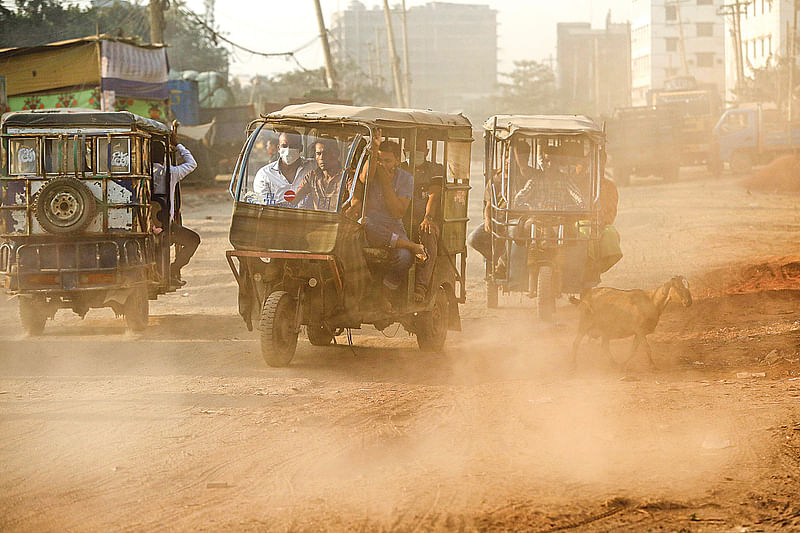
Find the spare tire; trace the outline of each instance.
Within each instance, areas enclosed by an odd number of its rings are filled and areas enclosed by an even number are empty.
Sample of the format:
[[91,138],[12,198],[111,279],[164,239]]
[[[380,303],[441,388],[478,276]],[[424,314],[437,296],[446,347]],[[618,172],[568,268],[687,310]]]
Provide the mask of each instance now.
[[81,231],[91,222],[96,212],[96,199],[88,187],[78,179],[71,177],[60,177],[51,180],[44,184],[37,194],[34,210],[35,216],[39,223],[47,232],[59,234]]

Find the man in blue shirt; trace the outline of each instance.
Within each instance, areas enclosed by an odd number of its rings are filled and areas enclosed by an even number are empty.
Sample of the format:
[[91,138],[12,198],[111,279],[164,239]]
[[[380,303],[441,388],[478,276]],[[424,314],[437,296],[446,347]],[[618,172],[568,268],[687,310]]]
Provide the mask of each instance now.
[[402,220],[409,205],[413,193],[414,185],[413,175],[399,168],[401,160],[401,149],[398,143],[391,141],[383,141],[378,147],[377,164],[370,177],[366,195],[365,226],[368,241],[372,246],[387,247],[390,251],[390,263],[383,280],[383,308],[390,308],[389,299],[389,292],[398,289],[402,279],[413,263],[415,255],[424,261],[426,259],[424,247],[420,244],[409,241]]

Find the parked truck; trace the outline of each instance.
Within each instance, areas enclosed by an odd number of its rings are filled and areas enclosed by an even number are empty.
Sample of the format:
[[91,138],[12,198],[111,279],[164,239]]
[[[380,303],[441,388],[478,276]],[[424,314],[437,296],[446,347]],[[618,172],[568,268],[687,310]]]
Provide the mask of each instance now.
[[787,120],[786,116],[774,106],[766,104],[743,104],[736,108],[727,110],[720,118],[713,130],[716,165],[720,171],[725,162],[733,172],[748,173],[754,165],[768,163],[780,155],[800,151],[800,122]]
[[680,167],[680,146],[679,141],[680,119],[666,110],[650,106],[618,108],[607,124],[607,138],[609,159],[608,164],[612,169],[615,180],[619,186],[629,185],[631,174],[643,177],[653,175],[659,176],[671,181],[678,178]]

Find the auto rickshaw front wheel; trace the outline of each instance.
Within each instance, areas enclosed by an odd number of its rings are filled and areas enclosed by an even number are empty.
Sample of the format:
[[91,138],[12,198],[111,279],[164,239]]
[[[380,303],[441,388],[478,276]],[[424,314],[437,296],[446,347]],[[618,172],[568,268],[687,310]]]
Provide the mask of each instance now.
[[417,318],[417,329],[416,333],[418,345],[420,350],[428,352],[437,352],[442,350],[444,346],[447,334],[449,319],[449,299],[446,290],[439,286],[434,297],[434,304],[431,310],[419,314]]
[[289,293],[282,291],[276,291],[271,293],[264,303],[261,313],[259,325],[262,356],[267,364],[272,367],[286,367],[291,361],[295,353],[298,339],[298,330],[295,324],[297,305]]
[[540,265],[538,271],[537,286],[537,308],[539,320],[548,321],[552,320],[555,309],[556,291],[554,271],[552,265]]
[[149,320],[149,301],[147,288],[143,287],[135,287],[125,302],[123,312],[128,329],[132,332],[137,333],[143,332],[147,327]]
[[26,333],[31,336],[38,336],[42,334],[48,317],[47,311],[42,303],[33,298],[27,297],[19,297],[19,314],[22,326]]

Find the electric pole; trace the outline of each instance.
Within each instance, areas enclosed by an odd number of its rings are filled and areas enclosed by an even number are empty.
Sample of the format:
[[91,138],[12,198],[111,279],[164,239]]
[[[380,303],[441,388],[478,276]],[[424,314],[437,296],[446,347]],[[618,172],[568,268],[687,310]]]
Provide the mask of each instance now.
[[674,4],[679,30],[679,41],[682,65],[685,77],[689,75],[688,62],[687,62],[685,45],[683,27],[683,22],[681,16],[681,10],[680,5],[682,0],[675,0]]
[[152,44],[164,44],[164,31],[165,25],[164,10],[169,8],[169,0],[149,0],[149,7],[150,31],[150,40]]
[[411,99],[410,92],[411,79],[409,67],[408,33],[407,28],[407,13],[405,0],[402,0],[402,18],[403,44],[404,90],[405,99],[404,100],[405,107],[410,108],[411,104],[410,99]]
[[335,73],[332,60],[327,32],[320,3],[320,0],[314,0],[321,41],[323,49],[325,64],[326,81],[329,89],[335,89],[336,87]]
[[387,32],[387,37],[393,77],[396,97],[396,104],[401,107],[404,105],[404,99],[401,80],[399,62],[395,47],[393,30],[391,20],[391,15],[388,3],[388,0],[383,0]]
[[731,36],[734,42],[734,55],[736,66],[736,88],[739,89],[744,80],[744,63],[742,51],[741,24],[741,16],[744,12],[750,0],[735,0],[735,3],[722,5],[718,10],[718,14],[731,16]]

